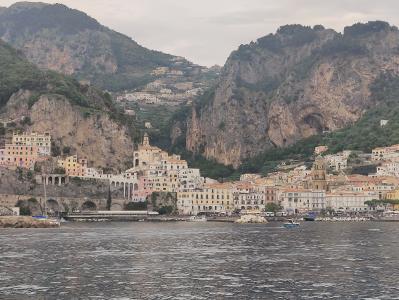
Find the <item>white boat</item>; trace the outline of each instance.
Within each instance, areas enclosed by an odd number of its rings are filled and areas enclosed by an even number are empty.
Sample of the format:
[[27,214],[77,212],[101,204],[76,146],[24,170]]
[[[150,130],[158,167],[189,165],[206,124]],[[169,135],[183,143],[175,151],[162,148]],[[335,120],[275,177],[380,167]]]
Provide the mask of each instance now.
[[246,215],[241,215],[240,218],[235,221],[235,223],[243,224],[250,223],[267,223],[267,221],[265,217],[258,215],[248,214]]
[[186,221],[193,222],[206,222],[207,220],[208,219],[204,216],[192,216]]
[[292,228],[299,227],[300,225],[300,223],[296,222],[293,221],[295,220],[289,219],[290,220],[286,220],[288,221],[282,225],[286,228]]

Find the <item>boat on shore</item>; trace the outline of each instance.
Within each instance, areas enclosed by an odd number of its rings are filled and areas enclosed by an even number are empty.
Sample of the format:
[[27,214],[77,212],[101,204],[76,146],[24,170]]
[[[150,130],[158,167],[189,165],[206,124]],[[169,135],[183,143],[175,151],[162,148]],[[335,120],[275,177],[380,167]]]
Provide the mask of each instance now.
[[206,222],[207,220],[208,219],[204,216],[192,216],[186,221],[193,222]]
[[398,222],[399,220],[399,211],[385,211],[382,216],[378,219],[378,221],[393,222]]
[[268,223],[268,222],[265,217],[259,215],[247,214],[245,215],[241,215],[240,218],[235,221],[235,223],[243,224],[250,223]]
[[37,216],[32,216],[32,218],[39,221],[43,221],[47,222],[51,225],[56,226],[60,226],[61,222],[61,219],[55,218],[50,218],[47,216],[39,215],[35,215]]
[[339,217],[322,217],[316,218],[316,221],[320,221],[337,222],[356,222],[365,221],[369,221],[372,219],[369,217],[346,217],[343,216]]

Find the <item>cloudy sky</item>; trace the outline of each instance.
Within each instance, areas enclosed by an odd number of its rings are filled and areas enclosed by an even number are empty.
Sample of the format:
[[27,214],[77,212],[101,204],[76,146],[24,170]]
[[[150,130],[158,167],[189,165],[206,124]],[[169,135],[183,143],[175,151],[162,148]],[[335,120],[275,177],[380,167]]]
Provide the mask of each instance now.
[[[210,66],[214,64],[223,65],[230,52],[239,46],[275,31],[280,25],[296,23],[307,25],[322,24],[327,27],[342,31],[343,27],[358,22],[362,22],[370,20],[384,20],[399,26],[399,1],[395,0],[266,0],[55,0],[47,0],[52,3],[62,3],[70,7],[81,10],[100,21],[104,25],[129,36],[146,47],[185,57],[196,63]],[[8,6],[16,1],[0,0],[0,6]]]

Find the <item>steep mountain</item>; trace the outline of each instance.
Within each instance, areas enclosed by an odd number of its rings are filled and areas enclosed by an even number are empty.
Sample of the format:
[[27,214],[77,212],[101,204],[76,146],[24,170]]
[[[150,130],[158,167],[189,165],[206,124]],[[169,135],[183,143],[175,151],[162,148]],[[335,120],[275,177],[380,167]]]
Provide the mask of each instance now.
[[133,145],[131,136],[132,130],[126,126],[128,120],[121,116],[115,108],[109,95],[92,87],[80,84],[73,78],[51,71],[42,71],[26,60],[23,54],[0,40],[0,119],[8,123],[7,128],[1,128],[0,137],[3,143],[14,130],[20,130],[42,132],[50,132],[54,142],[53,149],[55,155],[76,153],[81,157],[86,157],[91,162],[96,162],[94,166],[108,168],[116,170],[125,168],[129,161]]
[[399,30],[384,22],[377,21],[364,24],[357,24],[345,28],[343,35],[319,25],[312,28],[299,25],[289,25],[280,27],[276,33],[263,37],[248,45],[243,45],[231,54],[223,69],[217,84],[194,105],[186,129],[186,149],[227,165],[237,167],[245,160],[270,149],[287,147],[304,138],[349,126],[353,124],[370,109],[379,104],[379,99],[371,97],[371,87],[383,74],[388,73],[394,76],[399,73]]
[[154,80],[166,76],[161,72],[157,72],[157,69],[164,67],[180,72],[187,77],[197,76],[201,68],[181,58],[144,48],[130,38],[103,26],[94,19],[84,13],[59,4],[52,5],[43,3],[20,2],[0,11],[0,38],[23,52],[29,60],[43,69],[50,69],[68,75],[73,75],[79,79],[87,80],[99,87],[113,91],[117,91],[136,88]]

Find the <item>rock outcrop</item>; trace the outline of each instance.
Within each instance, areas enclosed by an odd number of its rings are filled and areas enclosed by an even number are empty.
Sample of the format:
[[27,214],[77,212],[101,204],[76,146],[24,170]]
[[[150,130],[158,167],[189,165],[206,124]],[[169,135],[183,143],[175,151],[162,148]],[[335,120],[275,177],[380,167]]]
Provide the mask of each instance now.
[[119,171],[128,168],[128,164],[132,159],[133,143],[124,127],[110,119],[109,115],[100,111],[90,113],[81,107],[74,106],[64,97],[59,95],[43,94],[30,108],[27,100],[30,95],[30,91],[20,91],[12,96],[6,107],[7,116],[12,119],[20,119],[27,116],[30,120],[30,124],[24,130],[38,132],[50,132],[55,145],[61,149],[68,147],[71,153],[75,153],[80,157],[84,157],[88,159],[90,165],[94,167],[108,168],[112,168]]
[[229,57],[215,89],[200,101],[194,104],[187,126],[186,145],[187,149],[227,165],[239,166],[243,161],[273,147],[282,147],[290,145],[301,139],[327,131],[332,131],[352,124],[360,118],[365,111],[377,103],[370,96],[370,87],[374,80],[383,72],[399,72],[399,30],[384,22],[370,22],[366,24],[357,24],[345,28],[344,34],[340,34],[330,29],[326,29],[320,25],[313,28],[296,25],[289,25],[281,27],[276,34],[266,36],[248,45],[243,45]]
[[31,217],[25,216],[2,216],[4,217],[0,217],[0,228],[56,228],[60,226],[57,223],[46,220],[38,220]]
[[54,143],[53,150],[58,149],[58,153],[54,152],[54,157],[63,154],[77,154],[88,159],[90,165],[116,171],[125,170],[131,166],[133,145],[133,136],[136,132],[129,117],[122,115],[112,102],[110,95],[92,87],[80,84],[72,78],[48,71],[42,71],[30,63],[18,52],[0,40],[0,120],[14,120],[13,124],[2,130],[0,136],[2,142],[7,141],[7,136],[14,130],[45,132],[49,132]]

